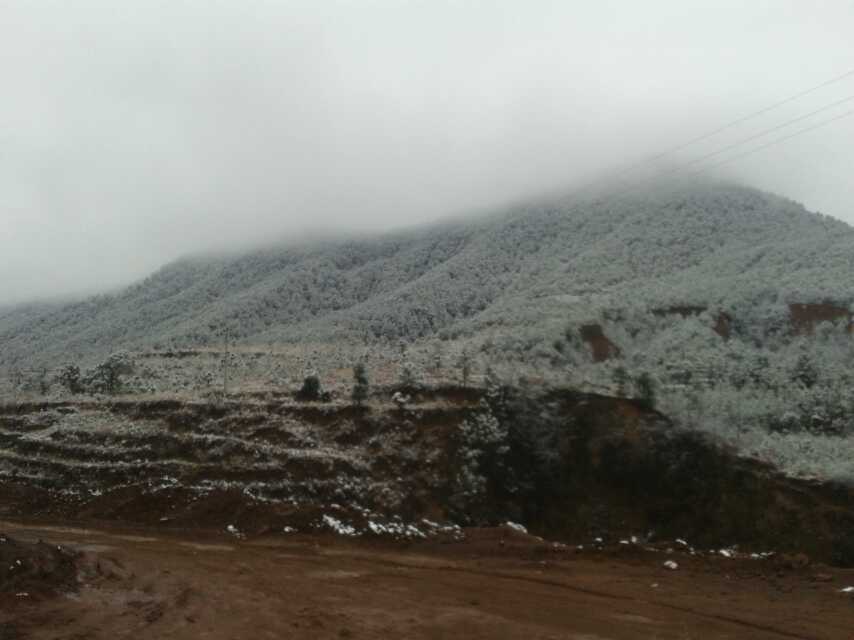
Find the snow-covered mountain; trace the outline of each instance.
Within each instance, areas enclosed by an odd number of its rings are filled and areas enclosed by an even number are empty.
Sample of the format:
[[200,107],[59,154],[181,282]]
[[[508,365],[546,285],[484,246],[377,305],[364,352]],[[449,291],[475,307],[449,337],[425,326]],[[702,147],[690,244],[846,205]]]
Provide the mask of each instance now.
[[241,342],[415,339],[433,336],[466,337],[482,333],[550,340],[569,322],[591,321],[613,309],[638,311],[689,306],[725,312],[740,326],[771,325],[787,313],[788,303],[830,302],[847,307],[854,298],[854,229],[835,219],[809,212],[796,203],[745,187],[716,182],[660,186],[641,193],[547,202],[497,213],[490,217],[444,224],[375,237],[266,248],[237,256],[188,258],[174,263],[117,294],[96,296],[73,304],[23,306],[0,312],[0,362],[53,361],[73,353],[83,356],[163,345],[201,346],[209,342],[219,326],[229,325]]

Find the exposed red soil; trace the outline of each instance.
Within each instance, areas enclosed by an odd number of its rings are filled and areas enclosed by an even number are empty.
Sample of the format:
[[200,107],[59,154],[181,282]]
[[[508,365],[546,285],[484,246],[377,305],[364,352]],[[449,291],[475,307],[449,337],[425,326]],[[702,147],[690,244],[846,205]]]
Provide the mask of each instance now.
[[593,359],[596,363],[620,356],[620,349],[604,333],[602,327],[598,324],[588,324],[580,326],[580,334],[583,341],[587,343],[591,350]]
[[[111,403],[98,414],[162,421],[164,427],[143,438],[126,431],[119,442],[105,431],[94,441],[82,430],[67,444],[60,429],[48,439],[22,440],[13,432],[42,428],[41,420],[57,420],[58,409],[0,416],[11,433],[5,445],[17,455],[8,481],[0,483],[0,518],[42,517],[123,522],[129,525],[220,527],[231,518],[258,523],[250,531],[259,534],[266,527],[299,526],[306,518],[321,519],[330,504],[358,504],[383,517],[485,525],[512,519],[551,539],[569,541],[600,535],[621,537],[653,531],[665,538],[686,537],[706,546],[742,545],[745,549],[801,553],[841,567],[854,567],[854,487],[786,478],[759,461],[744,459],[704,434],[676,429],[666,418],[635,402],[557,389],[534,399],[504,389],[501,418],[510,431],[508,452],[501,464],[487,471],[487,484],[476,500],[460,503],[452,480],[464,462],[457,454],[454,428],[471,414],[470,406],[417,405],[411,409],[371,407],[370,411],[341,405],[215,405],[151,401]],[[254,443],[303,447],[281,423],[280,415],[310,427],[321,451],[341,452],[337,457],[278,455],[256,470]],[[557,456],[545,467],[515,425],[540,426],[549,436],[548,449]],[[227,450],[174,438],[175,433],[191,432],[244,435]],[[138,462],[140,446],[155,447],[144,456],[182,461],[164,471]],[[247,482],[271,483],[285,477],[290,485],[267,496],[245,489]],[[99,466],[66,465],[62,457],[97,462]],[[354,452],[370,463],[358,467],[346,458]],[[75,449],[79,444],[103,443],[106,449]],[[357,488],[342,494],[339,488],[352,478]],[[363,514],[341,513],[356,525]],[[163,485],[164,472],[174,477]]]
[[[854,599],[839,590],[854,581],[854,573],[808,565],[795,568],[769,560],[743,560],[616,546],[598,550],[556,547],[507,528],[467,531],[467,541],[456,544],[357,542],[326,536],[276,535],[241,540],[221,532],[199,530],[180,535],[151,529],[83,529],[2,523],[18,539],[68,545],[81,549],[80,588],[73,596],[50,599],[16,598],[0,606],[0,637],[21,639],[146,638],[512,638],[598,640],[720,638],[850,640],[854,631]],[[662,563],[670,558],[679,566],[668,571]]]
[[790,320],[794,333],[802,335],[812,335],[817,325],[823,322],[833,322],[843,319],[848,321],[847,329],[850,334],[854,329],[854,315],[845,307],[827,303],[804,304],[792,302],[789,306],[790,314]]
[[[660,317],[664,317],[674,315],[678,315],[683,318],[699,315],[707,310],[707,307],[692,305],[675,305],[675,306],[653,309],[653,314]],[[730,338],[732,319],[729,314],[720,311],[715,318],[715,323],[712,327],[713,331],[726,340]]]
[[679,315],[684,318],[698,315],[706,311],[706,307],[694,305],[672,305],[674,306],[653,309],[653,314],[659,316]]
[[713,328],[714,331],[725,340],[728,340],[731,336],[732,328],[731,330],[732,321],[732,317],[725,313],[719,313],[716,318]]

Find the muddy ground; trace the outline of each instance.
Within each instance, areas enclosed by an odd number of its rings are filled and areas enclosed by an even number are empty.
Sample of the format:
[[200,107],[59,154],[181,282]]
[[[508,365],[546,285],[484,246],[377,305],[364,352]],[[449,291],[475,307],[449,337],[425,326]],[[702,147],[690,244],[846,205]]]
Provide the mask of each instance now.
[[[805,558],[728,558],[718,554],[691,555],[684,548],[645,550],[641,544],[613,545],[598,549],[555,546],[506,527],[466,530],[466,541],[405,543],[376,540],[351,540],[330,535],[280,534],[246,538],[215,530],[164,531],[156,528],[94,528],[42,521],[36,524],[0,522],[2,535],[20,545],[42,541],[76,555],[77,584],[56,583],[56,594],[7,591],[0,595],[0,639],[241,638],[502,638],[599,640],[658,639],[854,639],[854,595],[840,591],[854,582],[854,572],[805,563]],[[675,571],[663,567],[668,559],[679,564]]]

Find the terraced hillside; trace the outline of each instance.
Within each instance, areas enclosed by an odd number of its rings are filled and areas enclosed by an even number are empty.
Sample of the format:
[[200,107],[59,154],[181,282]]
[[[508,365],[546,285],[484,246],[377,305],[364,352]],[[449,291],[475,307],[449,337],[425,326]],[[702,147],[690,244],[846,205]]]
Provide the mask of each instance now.
[[103,519],[172,526],[200,524],[264,531],[331,529],[343,534],[418,537],[434,534],[451,535],[461,525],[519,522],[552,539],[571,541],[637,536],[673,539],[682,536],[709,547],[740,543],[748,548],[804,551],[837,564],[854,565],[854,492],[844,487],[786,479],[762,463],[742,458],[710,438],[677,429],[660,415],[634,402],[555,389],[533,397],[505,387],[488,393],[463,389],[434,390],[395,408],[384,394],[374,396],[366,407],[329,404],[128,402],[7,406],[0,415],[0,516],[54,516]]
[[29,413],[16,410],[0,419],[0,468],[5,477],[86,497],[130,486],[154,493],[175,488],[202,495],[211,491],[236,490],[252,500],[300,504],[321,502],[365,506],[397,514],[427,513],[436,493],[446,481],[447,436],[465,415],[465,411],[422,407],[416,417],[405,413],[368,417],[351,407],[269,406],[260,405],[224,408],[206,404],[161,403],[117,403],[106,407],[93,404],[64,404]]

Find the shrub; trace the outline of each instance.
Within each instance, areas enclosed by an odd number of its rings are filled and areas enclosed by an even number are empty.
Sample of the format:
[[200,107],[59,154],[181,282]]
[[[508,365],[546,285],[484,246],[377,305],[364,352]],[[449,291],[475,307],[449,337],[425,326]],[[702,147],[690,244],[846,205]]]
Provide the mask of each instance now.
[[301,389],[297,392],[296,397],[297,400],[306,401],[317,401],[321,399],[321,387],[319,379],[317,375],[309,375],[304,380]]
[[656,394],[655,383],[652,377],[648,373],[644,372],[638,376],[635,382],[638,398],[646,407],[651,409],[655,407],[656,401]]
[[353,369],[353,373],[354,385],[352,391],[352,400],[356,406],[361,406],[368,396],[369,392],[369,382],[367,376],[366,369],[363,363],[357,363]]
[[78,394],[84,391],[81,372],[79,366],[70,364],[63,367],[57,376],[57,382],[71,394]]
[[111,355],[103,362],[87,373],[83,383],[86,388],[95,393],[116,394],[123,388],[122,376],[132,373],[134,368],[133,362],[126,353],[117,353]]

